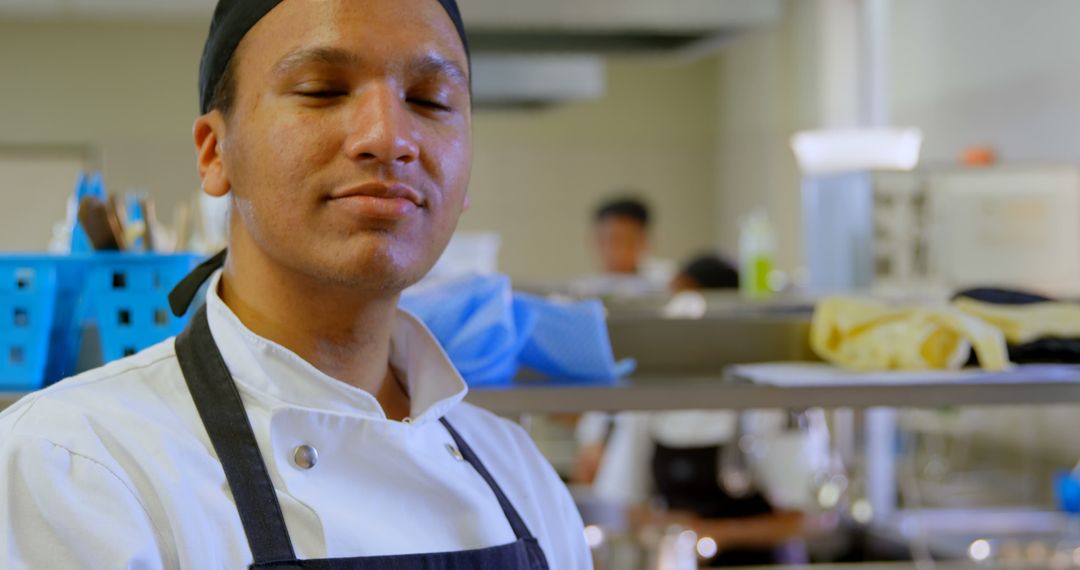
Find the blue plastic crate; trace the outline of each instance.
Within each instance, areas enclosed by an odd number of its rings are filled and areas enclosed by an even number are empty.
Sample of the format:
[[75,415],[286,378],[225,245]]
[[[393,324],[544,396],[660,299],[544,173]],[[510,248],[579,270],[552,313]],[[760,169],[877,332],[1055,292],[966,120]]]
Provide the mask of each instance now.
[[190,254],[165,255],[149,254],[109,254],[99,253],[94,255],[87,271],[87,281],[83,298],[84,310],[96,323],[100,337],[102,362],[108,362],[134,354],[181,332],[186,324],[187,318],[176,318],[170,311],[167,297],[172,288],[202,260],[202,256]]
[[28,391],[40,388],[45,381],[45,373],[49,355],[50,337],[53,327],[58,284],[56,267],[52,260],[44,256],[8,256],[0,256],[0,391]]
[[55,256],[46,258],[56,266],[57,288],[56,303],[52,328],[49,339],[49,355],[45,373],[45,386],[73,375],[78,372],[76,367],[81,346],[81,339],[84,316],[80,311],[82,297],[86,281],[86,275],[95,256],[84,254],[71,256]]

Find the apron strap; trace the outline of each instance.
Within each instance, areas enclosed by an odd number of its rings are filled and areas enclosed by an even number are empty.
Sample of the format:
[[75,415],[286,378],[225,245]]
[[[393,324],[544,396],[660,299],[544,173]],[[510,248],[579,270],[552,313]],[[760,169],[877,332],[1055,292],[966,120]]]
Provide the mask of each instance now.
[[[296,556],[272,482],[262,457],[239,393],[210,331],[206,310],[204,305],[198,310],[191,323],[176,339],[176,350],[179,363],[196,407],[223,468],[256,564],[295,560]],[[215,257],[224,259],[224,252]]]
[[199,290],[208,278],[218,269],[224,266],[228,250],[226,249],[202,263],[193,270],[176,285],[168,296],[171,310],[175,316],[181,317],[186,313]]
[[534,539],[521,516],[479,458],[445,417],[439,420],[451,435],[463,457],[484,479],[494,493],[502,509],[516,536],[520,540]]

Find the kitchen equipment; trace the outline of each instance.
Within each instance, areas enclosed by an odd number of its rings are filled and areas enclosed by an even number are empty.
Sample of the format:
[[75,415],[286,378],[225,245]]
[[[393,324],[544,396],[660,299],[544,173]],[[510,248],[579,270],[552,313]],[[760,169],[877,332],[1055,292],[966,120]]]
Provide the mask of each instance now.
[[874,269],[874,203],[872,170],[911,170],[918,162],[922,139],[922,133],[916,129],[854,129],[850,130],[828,130],[796,133],[791,141],[802,175],[803,238],[808,272],[808,289],[815,293],[839,293],[867,289],[873,285]]
[[114,230],[110,217],[107,204],[96,197],[86,196],[80,201],[78,217],[81,225],[94,249],[98,251],[113,251],[120,250],[122,242],[117,240],[117,234]]
[[820,507],[820,491],[823,484],[836,482],[831,480],[823,480],[823,475],[829,474],[831,458],[828,430],[823,412],[819,410],[812,412],[792,413],[800,417],[800,426],[762,439],[753,460],[753,475],[761,484],[772,506],[781,510],[811,511]]
[[926,197],[930,279],[953,289],[990,286],[1026,290],[1057,297],[1073,297],[1080,293],[1080,255],[1076,254],[1076,244],[1080,242],[1080,169],[1074,164],[1032,164],[1004,165],[986,168],[933,170],[926,173]]
[[58,248],[59,251],[68,251],[75,254],[81,254],[90,253],[94,249],[85,230],[79,220],[79,212],[83,198],[88,197],[93,197],[103,201],[106,197],[102,178],[100,173],[89,173],[83,172],[78,178],[73,196],[69,199],[66,226],[69,230],[69,248]]
[[698,555],[697,551],[698,537],[693,531],[677,525],[671,525],[665,529],[653,554],[653,558],[648,565],[649,570],[696,570],[698,566]]
[[754,436],[745,432],[744,427],[745,414],[740,412],[737,417],[735,424],[735,431],[730,444],[720,446],[718,461],[717,482],[724,491],[733,498],[743,498],[749,495],[753,487],[753,478],[748,457],[744,447],[751,448]]
[[125,218],[123,209],[118,199],[115,195],[110,195],[105,203],[107,220],[109,228],[120,251],[127,250],[129,241],[127,240],[123,221]]
[[182,204],[177,209],[174,215],[174,221],[173,228],[175,236],[173,252],[183,252],[189,247],[192,231],[192,213],[191,206],[187,204]]
[[144,231],[144,247],[146,252],[154,252],[157,248],[155,233],[157,225],[155,205],[152,199],[145,197],[140,199],[140,207],[143,213]]

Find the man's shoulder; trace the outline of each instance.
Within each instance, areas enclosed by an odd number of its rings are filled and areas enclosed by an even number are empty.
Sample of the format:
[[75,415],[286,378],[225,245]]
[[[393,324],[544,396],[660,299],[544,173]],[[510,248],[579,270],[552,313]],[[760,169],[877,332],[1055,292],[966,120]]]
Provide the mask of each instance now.
[[140,424],[166,421],[176,410],[175,396],[177,384],[183,382],[175,354],[173,340],[169,339],[137,354],[64,380],[47,388],[25,396],[0,414],[0,439],[23,436],[47,440],[64,447],[76,444],[78,440],[108,432],[137,429]]

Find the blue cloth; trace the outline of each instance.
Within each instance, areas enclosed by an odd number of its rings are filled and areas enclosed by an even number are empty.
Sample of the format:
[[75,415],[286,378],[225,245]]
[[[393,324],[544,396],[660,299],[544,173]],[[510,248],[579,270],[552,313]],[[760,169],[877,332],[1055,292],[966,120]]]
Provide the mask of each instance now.
[[522,366],[553,379],[593,383],[609,383],[631,372],[635,366],[632,360],[615,362],[606,328],[603,305],[595,300],[565,303],[549,301],[535,296],[513,292],[509,278],[505,276],[472,276],[405,292],[400,305],[424,322],[443,346],[451,360],[471,386],[508,384]]
[[598,381],[612,381],[632,372],[636,364],[632,359],[615,362],[606,325],[605,308],[598,299],[572,302],[557,302],[518,292],[515,296],[515,305],[519,311],[532,314],[536,320],[535,328],[525,345],[519,357],[519,362],[526,367],[552,377],[569,380]]

